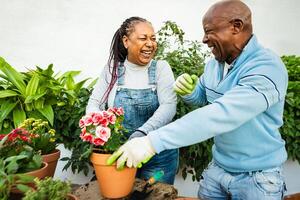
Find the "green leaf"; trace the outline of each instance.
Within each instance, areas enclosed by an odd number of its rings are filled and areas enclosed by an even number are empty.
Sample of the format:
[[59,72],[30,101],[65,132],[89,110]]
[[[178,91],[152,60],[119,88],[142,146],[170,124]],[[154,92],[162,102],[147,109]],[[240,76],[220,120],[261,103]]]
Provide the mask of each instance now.
[[1,90],[0,93],[0,98],[4,98],[8,97],[17,96],[18,94],[18,93],[12,90]]
[[35,177],[30,175],[24,174],[17,174],[15,175],[17,179],[18,178],[17,184],[18,183],[29,183],[33,182],[33,181]]
[[37,109],[50,123],[53,127],[54,116],[54,113],[51,105],[43,105],[45,106],[41,109]]
[[12,67],[1,57],[0,58],[0,69],[7,77],[10,82],[16,87],[17,87],[21,94],[24,95],[25,93],[26,86],[24,80],[23,81],[23,76],[22,74],[18,72]]
[[12,103],[8,101],[4,101],[6,102],[2,103],[0,111],[0,121],[3,121],[11,112],[15,107],[17,104],[17,102]]
[[20,191],[24,193],[31,189],[32,189],[32,188],[26,185],[22,184],[17,184],[16,186]]
[[39,79],[38,74],[35,73],[32,77],[28,83],[28,84],[26,88],[25,96],[28,97],[26,96],[34,95],[36,93],[39,83]]
[[26,115],[25,111],[21,108],[17,108],[19,109],[14,109],[13,112],[13,118],[14,126],[17,127],[26,119]]
[[46,91],[44,91],[44,92],[40,94],[36,94],[28,96],[26,98],[24,102],[25,103],[30,103],[35,100],[37,100],[42,97],[46,94]]

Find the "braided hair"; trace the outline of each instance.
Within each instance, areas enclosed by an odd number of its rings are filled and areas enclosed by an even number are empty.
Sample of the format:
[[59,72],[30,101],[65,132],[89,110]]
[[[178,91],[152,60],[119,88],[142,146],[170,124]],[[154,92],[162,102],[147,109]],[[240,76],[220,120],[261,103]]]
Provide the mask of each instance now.
[[111,45],[110,48],[110,53],[107,65],[109,66],[109,72],[111,76],[110,82],[107,89],[104,94],[101,100],[101,104],[107,103],[108,97],[113,87],[116,82],[118,77],[117,73],[117,69],[119,64],[124,62],[128,54],[128,52],[123,43],[123,36],[128,36],[134,31],[134,27],[137,23],[142,22],[149,22],[145,19],[140,17],[130,17],[124,21],[120,27],[115,33],[112,39]]

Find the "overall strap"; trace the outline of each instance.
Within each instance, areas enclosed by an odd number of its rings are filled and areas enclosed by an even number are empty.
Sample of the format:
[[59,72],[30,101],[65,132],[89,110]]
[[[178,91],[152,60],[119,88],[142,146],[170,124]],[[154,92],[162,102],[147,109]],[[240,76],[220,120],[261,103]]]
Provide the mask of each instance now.
[[117,77],[118,77],[117,81],[117,85],[124,85],[125,70],[124,63],[120,63],[117,70]]
[[156,66],[157,62],[156,60],[152,60],[150,67],[148,69],[148,75],[149,85],[157,86],[156,85]]

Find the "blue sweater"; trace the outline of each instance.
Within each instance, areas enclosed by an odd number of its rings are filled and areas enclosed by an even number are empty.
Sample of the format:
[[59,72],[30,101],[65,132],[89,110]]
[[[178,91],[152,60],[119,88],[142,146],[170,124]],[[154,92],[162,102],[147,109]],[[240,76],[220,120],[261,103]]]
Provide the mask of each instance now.
[[254,34],[239,56],[232,65],[231,71],[222,80],[223,70],[223,64],[214,59],[210,60],[205,67],[204,72],[192,94],[184,97],[184,100],[188,103],[201,106],[202,105],[208,104],[189,113],[174,122],[148,134],[151,142],[156,152],[190,145],[204,141],[210,138],[214,137],[214,144],[212,148],[213,156],[214,161],[221,167],[228,171],[235,172],[240,172],[262,170],[282,165],[285,161],[287,157],[285,143],[282,139],[278,129],[283,124],[282,115],[283,117],[284,102],[288,81],[288,77],[286,69],[280,58],[269,50],[262,47],[257,41]]

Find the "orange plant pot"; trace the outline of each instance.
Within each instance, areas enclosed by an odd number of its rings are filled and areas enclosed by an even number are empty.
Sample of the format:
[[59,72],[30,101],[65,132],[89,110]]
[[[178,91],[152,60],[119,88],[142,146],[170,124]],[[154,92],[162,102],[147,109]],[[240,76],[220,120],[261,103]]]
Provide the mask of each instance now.
[[[42,166],[43,166],[42,168],[32,171],[26,173],[24,174],[39,178],[40,179],[42,179],[46,177],[48,172],[48,164],[49,163],[43,162]],[[11,193],[17,194],[21,194],[22,192],[19,190],[18,190],[14,185],[11,190]],[[30,187],[34,187],[34,185],[35,184],[31,183],[26,184]]]
[[56,149],[55,150],[53,153],[42,155],[42,158],[43,162],[49,163],[48,164],[48,171],[46,176],[51,177],[53,177],[55,172],[58,160],[60,157],[60,150]]
[[135,168],[126,168],[122,170],[117,170],[116,168],[116,164],[109,166],[106,163],[106,161],[111,154],[106,154],[92,153],[91,158],[90,158],[95,170],[96,175],[99,186],[100,191],[102,196],[108,198],[120,198],[129,195],[133,188],[135,180],[135,177],[137,169]]

